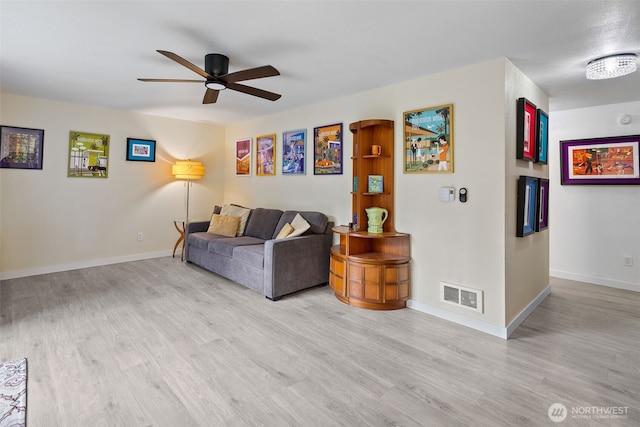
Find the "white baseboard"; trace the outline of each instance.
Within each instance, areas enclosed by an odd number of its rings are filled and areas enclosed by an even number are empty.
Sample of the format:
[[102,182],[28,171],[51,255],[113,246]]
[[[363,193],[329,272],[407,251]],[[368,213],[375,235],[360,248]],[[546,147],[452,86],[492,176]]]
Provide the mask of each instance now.
[[578,281],[598,285],[633,291],[640,292],[640,284],[636,283],[620,281],[612,279],[604,278],[573,273],[555,270],[550,270],[550,276],[557,277],[563,279]]
[[407,301],[407,307],[446,320],[504,339],[507,339],[520,325],[539,305],[551,292],[551,287],[549,284],[538,296],[521,311],[507,327],[504,327],[480,320],[470,318],[464,315],[450,311],[431,305],[422,303],[412,300]]
[[5,280],[31,276],[79,269],[135,261],[163,257],[172,255],[172,251],[162,251],[124,256],[109,258],[84,261],[80,262],[41,267],[30,269],[0,272],[0,280]]

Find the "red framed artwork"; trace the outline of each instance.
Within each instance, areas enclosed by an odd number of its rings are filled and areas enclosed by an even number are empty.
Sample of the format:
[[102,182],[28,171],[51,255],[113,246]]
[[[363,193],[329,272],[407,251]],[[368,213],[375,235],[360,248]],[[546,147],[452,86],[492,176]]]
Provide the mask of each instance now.
[[524,97],[517,100],[517,125],[516,129],[517,133],[516,144],[517,142],[517,159],[531,161],[535,161],[537,152],[536,125],[536,115],[537,109],[535,105]]

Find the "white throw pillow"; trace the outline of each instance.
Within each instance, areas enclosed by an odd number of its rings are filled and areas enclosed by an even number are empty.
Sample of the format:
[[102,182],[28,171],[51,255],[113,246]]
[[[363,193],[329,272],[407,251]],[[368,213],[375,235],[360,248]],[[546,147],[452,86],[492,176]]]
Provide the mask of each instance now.
[[250,213],[250,209],[234,205],[225,204],[222,208],[220,214],[223,215],[233,216],[240,217],[240,220],[236,234],[236,236],[242,236],[244,232],[248,217]]
[[299,236],[306,232],[311,227],[309,223],[299,214],[297,214],[294,219],[291,223],[291,226],[295,229],[287,237],[287,238]]
[[294,231],[294,228],[288,223],[286,223],[276,237],[276,239],[281,239],[285,238]]

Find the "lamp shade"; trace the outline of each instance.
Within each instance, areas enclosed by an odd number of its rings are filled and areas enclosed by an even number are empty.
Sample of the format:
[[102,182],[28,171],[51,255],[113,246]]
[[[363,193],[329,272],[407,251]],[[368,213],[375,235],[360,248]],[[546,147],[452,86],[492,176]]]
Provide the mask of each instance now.
[[185,161],[177,161],[172,167],[172,174],[176,179],[180,179],[195,180],[200,179],[204,176],[205,168],[201,162],[187,160]]

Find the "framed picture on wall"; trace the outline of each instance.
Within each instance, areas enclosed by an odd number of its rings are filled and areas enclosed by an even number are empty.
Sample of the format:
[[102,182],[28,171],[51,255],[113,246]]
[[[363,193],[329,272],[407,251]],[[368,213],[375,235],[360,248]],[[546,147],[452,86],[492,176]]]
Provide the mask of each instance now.
[[101,134],[84,132],[70,131],[69,141],[68,164],[68,177],[108,178],[108,160],[110,143],[110,136]]
[[536,208],[538,179],[533,177],[525,176],[520,176],[518,180],[517,207],[516,235],[519,237],[523,237],[535,232],[536,224]]
[[270,176],[275,175],[276,165],[275,166],[276,140],[276,134],[265,135],[256,137],[256,176]]
[[517,134],[516,143],[516,155],[517,159],[532,161],[536,160],[537,151],[536,128],[536,118],[537,110],[535,105],[524,97],[517,100],[517,123],[516,130]]
[[548,228],[549,208],[549,180],[544,178],[538,178],[538,188],[536,204],[536,217],[537,219],[536,224],[535,231],[541,231]]
[[453,138],[453,104],[437,106],[404,112],[404,173],[452,173],[454,169],[453,154],[454,143]]
[[325,175],[342,174],[343,168],[343,162],[342,123],[316,127],[314,129],[314,175]]
[[283,132],[282,145],[282,175],[305,175],[306,145],[306,129],[300,129],[302,130],[287,131]]
[[252,140],[250,137],[245,139],[237,140],[236,143],[236,176],[251,176],[251,172]]
[[536,123],[537,127],[536,131],[537,139],[537,143],[538,147],[535,162],[543,164],[547,164],[548,158],[548,138],[549,132],[548,127],[549,121],[548,116],[545,112],[540,109],[537,109],[536,118],[537,116]]
[[43,161],[43,150],[44,130],[40,129],[25,128],[8,126],[0,126],[0,168],[29,169],[42,169]]
[[636,185],[640,184],[640,164],[639,157],[640,135],[609,137],[574,140],[566,140],[560,141],[561,185],[584,184],[612,184]]
[[126,161],[138,161],[155,162],[155,154],[156,140],[151,140],[132,138],[127,138],[127,150]]

